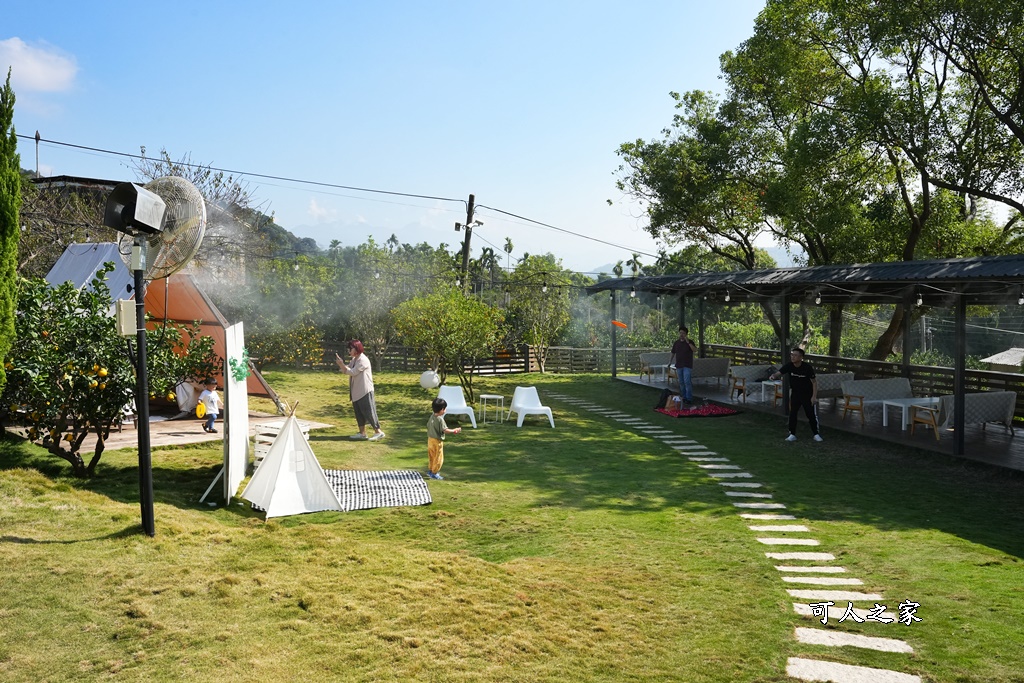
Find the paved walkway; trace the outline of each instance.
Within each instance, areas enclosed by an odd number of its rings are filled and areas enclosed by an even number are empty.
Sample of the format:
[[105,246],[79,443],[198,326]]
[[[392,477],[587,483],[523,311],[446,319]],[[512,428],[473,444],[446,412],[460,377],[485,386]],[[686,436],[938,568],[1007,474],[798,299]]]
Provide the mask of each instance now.
[[[808,536],[810,528],[795,516],[786,513],[786,504],[774,500],[772,494],[756,491],[764,487],[753,474],[690,439],[661,430],[660,426],[619,411],[612,411],[590,401],[556,393],[547,393],[546,397],[620,423],[627,429],[644,434],[678,452],[716,481],[740,516],[746,521],[755,541],[766,547],[765,557],[780,562],[775,567],[790,597],[798,600],[792,605],[802,624],[794,628],[794,639],[802,643],[900,653],[913,653],[913,648],[901,639],[882,636],[902,633],[907,600],[900,604],[898,613],[888,611],[881,588],[874,581],[846,576],[847,568],[833,564],[835,555],[822,551],[820,541]],[[830,681],[834,683],[921,683],[920,676],[895,671],[792,656],[787,662],[786,676],[802,681]],[[846,621],[866,624],[876,635],[865,635],[839,630]],[[831,621],[833,628],[819,628]]]
[[[170,420],[162,416],[154,416],[150,422],[150,437],[151,447],[221,441],[223,437],[223,421],[216,422],[218,433],[205,433],[202,427],[203,421],[193,417],[188,417],[176,420]],[[130,424],[126,424],[120,432],[113,431],[105,444],[105,450],[128,448],[136,449],[138,445],[138,431]],[[256,412],[249,412],[249,433],[251,437],[255,432],[254,425],[269,423],[283,423],[285,417]],[[96,435],[90,435],[85,441],[81,449],[83,453],[90,453],[95,449]],[[301,423],[313,429],[329,428],[333,425],[300,419]],[[24,435],[25,428],[13,427],[12,431]]]

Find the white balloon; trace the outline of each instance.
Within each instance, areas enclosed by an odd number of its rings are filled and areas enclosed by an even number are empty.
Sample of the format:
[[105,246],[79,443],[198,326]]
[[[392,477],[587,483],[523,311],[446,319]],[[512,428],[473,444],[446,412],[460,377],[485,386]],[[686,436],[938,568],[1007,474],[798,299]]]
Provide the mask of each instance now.
[[440,379],[437,373],[432,370],[428,370],[420,375],[420,385],[425,389],[432,389],[438,387],[440,383]]

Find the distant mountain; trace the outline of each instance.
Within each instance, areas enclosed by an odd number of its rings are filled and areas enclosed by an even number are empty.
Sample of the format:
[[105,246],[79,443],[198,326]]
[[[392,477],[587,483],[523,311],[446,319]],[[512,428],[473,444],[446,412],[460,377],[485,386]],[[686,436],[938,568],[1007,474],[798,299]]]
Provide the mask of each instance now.
[[613,271],[615,264],[610,262],[604,265],[584,271],[584,273],[595,278],[600,274],[605,274],[610,277],[614,276]]

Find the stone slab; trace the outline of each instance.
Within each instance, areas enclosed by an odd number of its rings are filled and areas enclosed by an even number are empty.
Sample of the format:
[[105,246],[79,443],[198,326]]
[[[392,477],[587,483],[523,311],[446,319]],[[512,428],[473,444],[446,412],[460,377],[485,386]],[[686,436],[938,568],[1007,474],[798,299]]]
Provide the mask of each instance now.
[[840,566],[802,566],[780,565],[775,567],[779,572],[798,573],[846,573],[847,569]]
[[755,509],[785,509],[786,505],[779,503],[737,503],[735,502],[731,504],[736,508]]
[[835,560],[835,556],[831,553],[813,552],[765,552],[766,557],[770,559],[783,560],[820,561],[830,561]]
[[795,633],[797,640],[802,643],[838,647],[856,647],[886,652],[912,653],[914,651],[912,647],[902,640],[861,635],[835,630],[827,630],[815,628],[797,627]]
[[[820,622],[821,617],[815,615],[813,610],[809,604],[801,603],[793,603],[794,612],[802,616],[811,617],[815,618]],[[837,621],[843,617],[846,612],[847,607],[837,606],[828,606],[828,619]],[[869,610],[854,607],[853,612],[860,618],[865,619],[869,613]],[[880,612],[877,616],[883,619],[891,619],[894,623],[897,617],[893,612]],[[863,622],[866,624],[872,623],[876,624],[887,625],[883,622],[871,620]],[[846,617],[852,621],[852,617]]]
[[806,681],[820,681],[832,683],[921,683],[921,677],[889,670],[793,657],[788,659],[786,672],[788,676]]
[[744,519],[753,520],[795,520],[797,516],[784,514],[762,513],[743,513],[739,516]]
[[820,545],[820,542],[814,539],[794,538],[757,538],[756,540],[761,543],[767,545],[784,545],[815,546]]
[[787,589],[787,593],[792,597],[815,602],[824,601],[842,602],[853,601],[875,601],[884,599],[881,594],[859,592],[855,591],[824,590],[814,589]]
[[812,576],[783,576],[782,579],[785,583],[827,586],[854,585],[863,585],[863,581],[856,578]]
[[747,527],[751,530],[754,531],[781,532],[808,532],[809,528],[805,525],[792,524],[794,525],[752,525]]

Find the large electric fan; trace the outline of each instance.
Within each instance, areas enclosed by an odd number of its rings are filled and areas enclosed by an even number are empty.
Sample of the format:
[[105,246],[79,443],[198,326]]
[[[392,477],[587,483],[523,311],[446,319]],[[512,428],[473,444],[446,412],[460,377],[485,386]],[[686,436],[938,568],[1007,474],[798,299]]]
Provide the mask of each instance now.
[[144,187],[129,183],[120,183],[111,191],[105,207],[104,224],[122,233],[118,249],[134,276],[137,351],[133,359],[137,376],[136,402],[139,445],[140,500],[143,530],[150,536],[155,536],[152,471],[150,447],[147,360],[145,316],[145,281],[166,278],[186,265],[200,247],[206,227],[206,208],[202,195],[193,184],[182,178],[169,176],[153,180]]
[[147,183],[144,188],[157,195],[166,204],[162,231],[144,235],[123,234],[119,243],[119,251],[126,265],[132,268],[131,255],[133,246],[138,238],[142,238],[144,251],[144,276],[147,281],[165,278],[184,267],[198,251],[205,233],[207,218],[205,203],[201,192],[189,181],[177,176],[165,176]]

